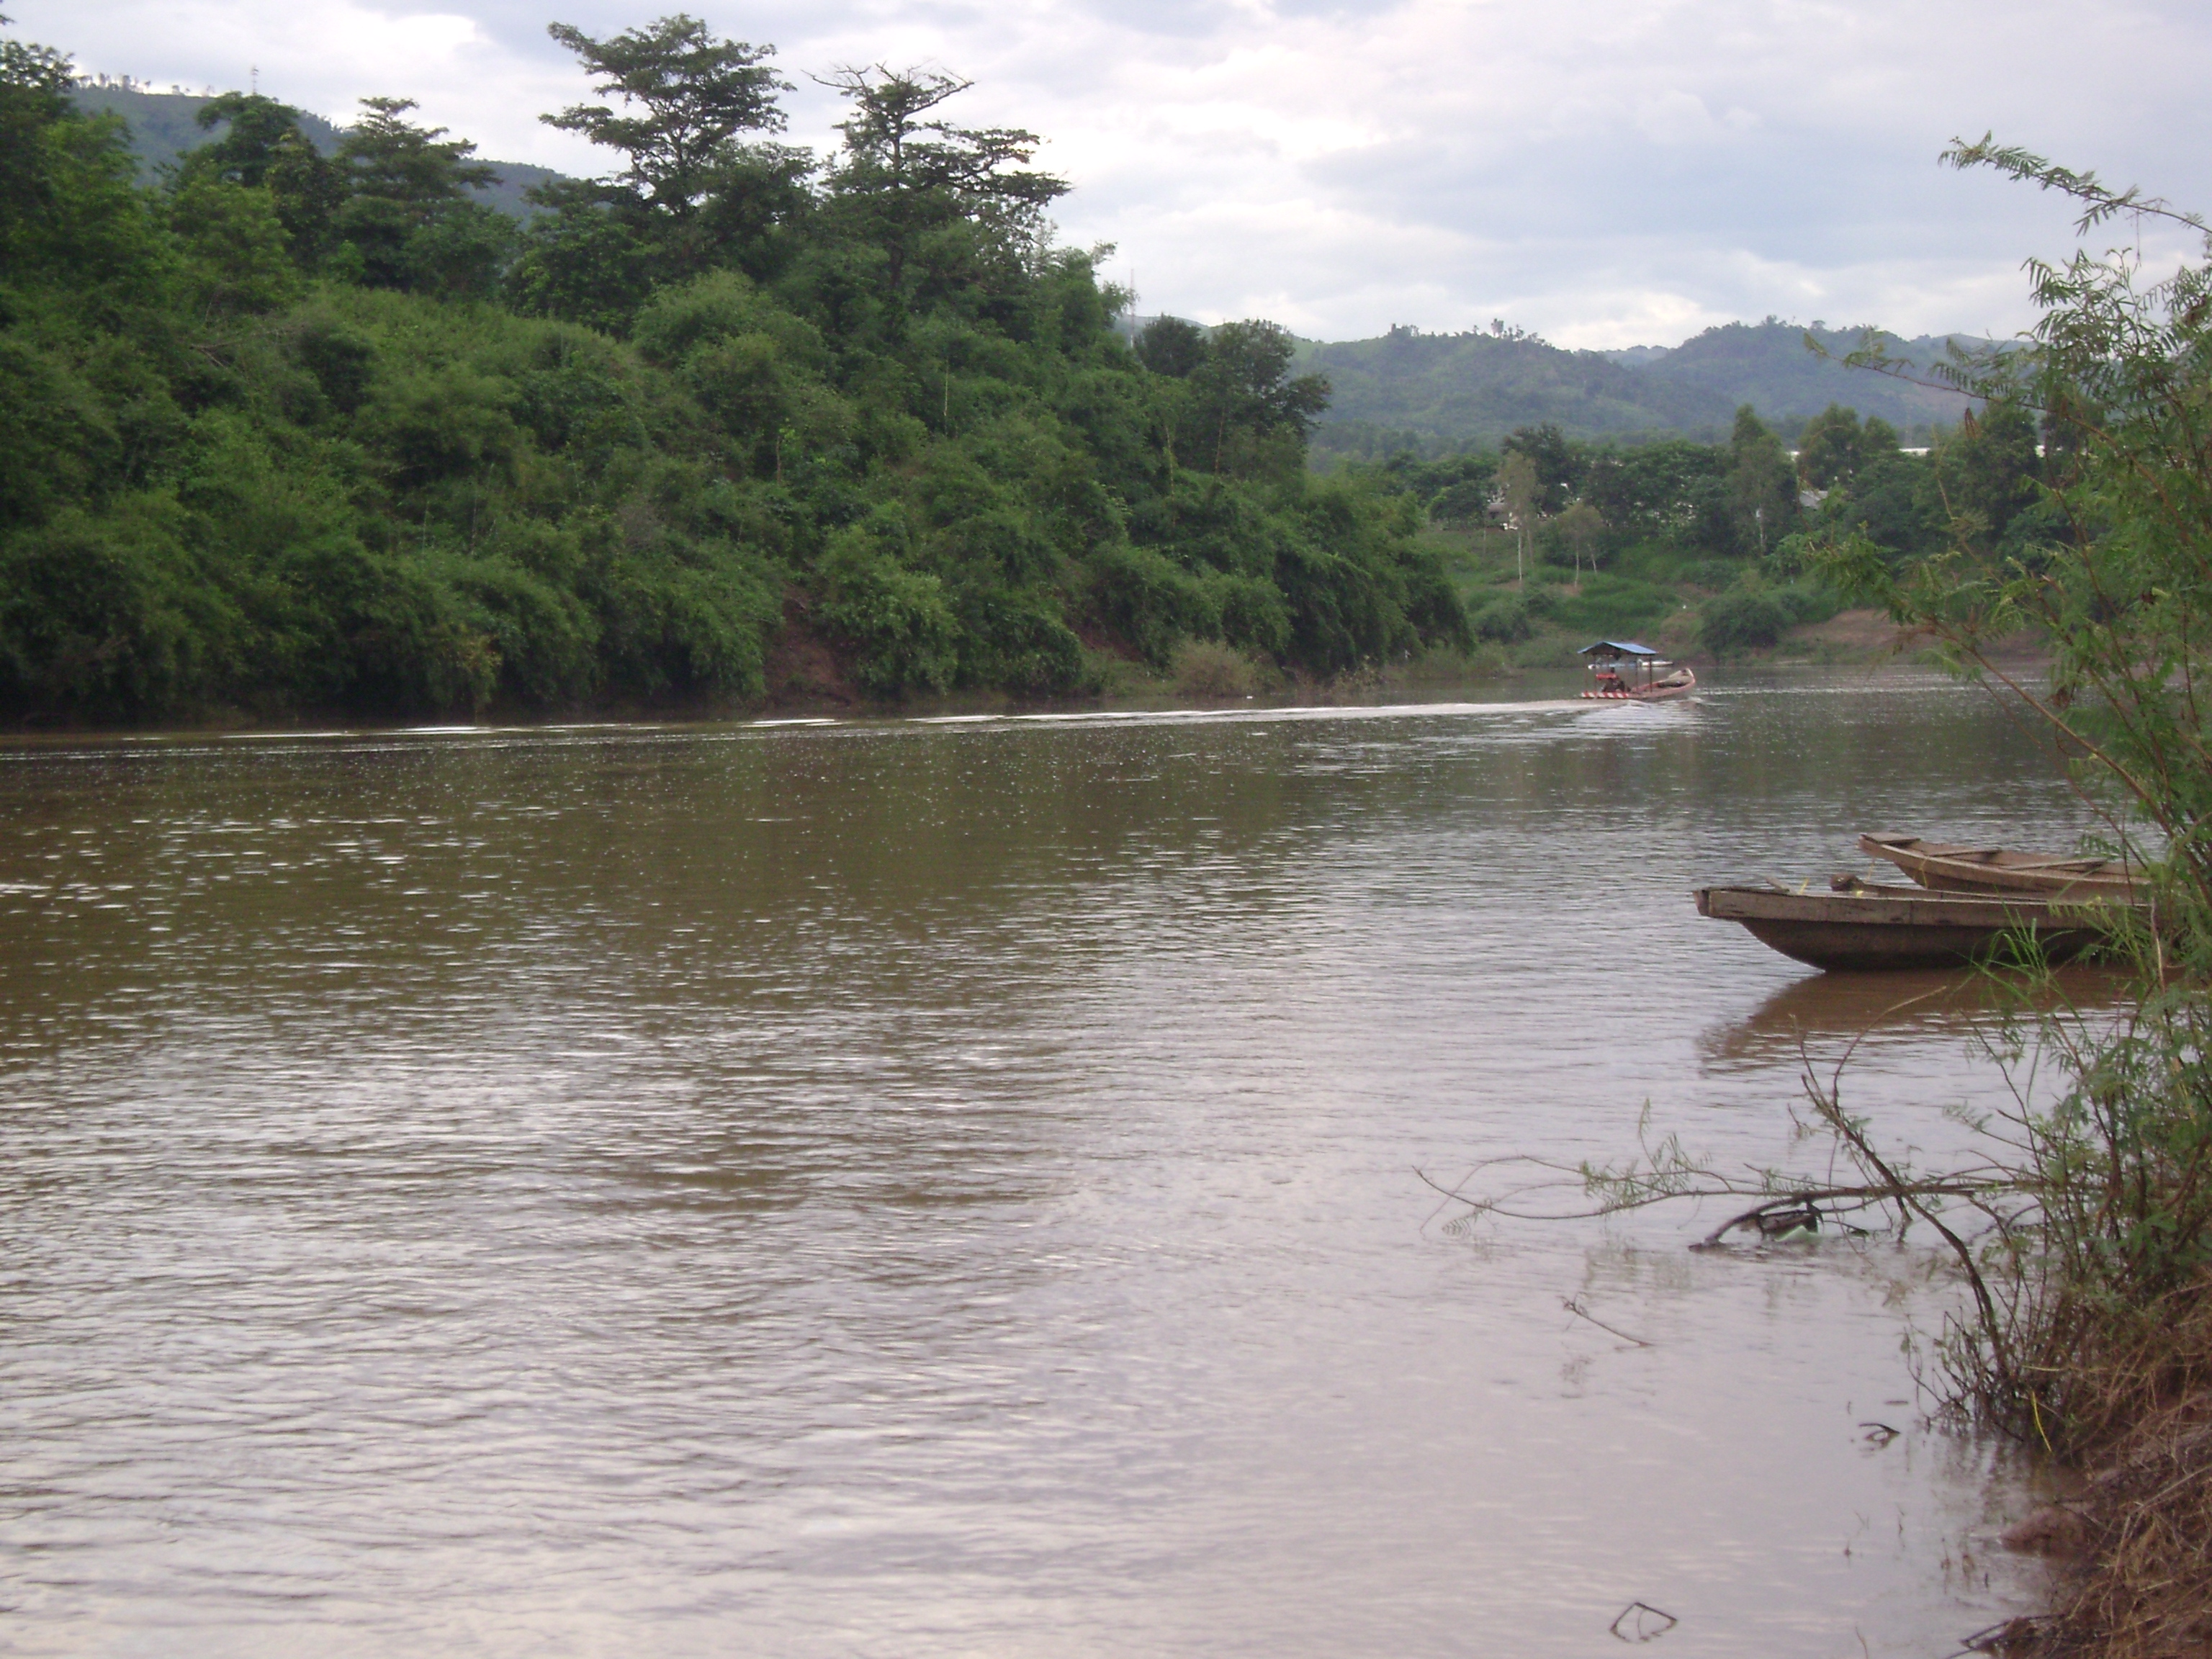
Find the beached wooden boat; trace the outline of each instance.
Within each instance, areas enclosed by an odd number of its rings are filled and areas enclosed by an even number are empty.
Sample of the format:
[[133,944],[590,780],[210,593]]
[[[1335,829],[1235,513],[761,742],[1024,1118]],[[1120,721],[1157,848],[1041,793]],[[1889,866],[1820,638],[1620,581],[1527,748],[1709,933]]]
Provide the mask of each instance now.
[[1833,891],[1794,891],[1774,886],[1722,886],[1698,890],[1695,896],[1699,915],[1739,922],[1765,945],[1797,960],[1827,969],[1890,969],[1944,966],[1985,960],[1998,952],[2008,936],[2032,935],[2045,960],[2064,961],[2101,942],[2122,919],[2136,913],[2124,900],[2059,901],[2033,896],[1938,893],[1915,887],[1875,886],[1845,877]]
[[1858,848],[1870,856],[1893,863],[1923,887],[1939,890],[2085,898],[2101,896],[2125,901],[2134,896],[2137,873],[2118,860],[2051,855],[1990,847],[1941,843],[1894,832],[1861,835]]
[[[1595,678],[1591,688],[1580,694],[1584,700],[1656,702],[1686,696],[1696,690],[1696,675],[1686,667],[1676,667],[1659,659],[1655,649],[1635,642],[1601,641],[1580,652]],[[1657,671],[1671,667],[1673,672],[1661,676]]]

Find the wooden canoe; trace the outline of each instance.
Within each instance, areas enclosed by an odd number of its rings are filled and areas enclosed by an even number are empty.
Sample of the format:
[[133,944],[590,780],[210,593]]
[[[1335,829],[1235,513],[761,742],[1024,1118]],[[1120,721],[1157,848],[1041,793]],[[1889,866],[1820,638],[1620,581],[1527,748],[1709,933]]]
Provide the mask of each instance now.
[[2046,960],[2064,961],[2101,942],[2121,918],[2136,914],[2126,902],[2094,900],[2062,902],[2036,897],[1934,893],[1917,887],[1873,886],[1854,883],[1843,890],[1795,892],[1774,887],[1723,886],[1697,890],[1698,914],[1739,922],[1761,941],[1784,955],[1825,969],[1866,970],[1937,967],[1982,961],[1995,955],[2008,935],[2033,934]]
[[2008,893],[2081,899],[2104,896],[2125,901],[2134,896],[2135,872],[2119,860],[2050,855],[1996,848],[1935,842],[1900,833],[1862,834],[1857,842],[1862,852],[1896,865],[1920,885],[1936,890],[1979,893]]

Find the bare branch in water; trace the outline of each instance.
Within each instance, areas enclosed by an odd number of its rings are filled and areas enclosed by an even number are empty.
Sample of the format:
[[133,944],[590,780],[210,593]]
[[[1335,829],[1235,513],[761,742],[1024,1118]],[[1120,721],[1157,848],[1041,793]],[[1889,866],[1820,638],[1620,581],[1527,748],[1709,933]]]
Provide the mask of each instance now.
[[1637,1346],[1648,1348],[1656,1346],[1655,1343],[1620,1330],[1596,1318],[1584,1309],[1577,1297],[1569,1297],[1562,1299],[1562,1305],[1565,1310],[1604,1331]]
[[[1621,1641],[1639,1643],[1648,1642],[1672,1629],[1680,1622],[1674,1615],[1640,1601],[1631,1601],[1609,1627],[1610,1633]],[[1626,1632],[1622,1627],[1625,1624],[1630,1626]]]
[[[1675,1181],[1672,1169],[1656,1176],[1642,1166],[1570,1166],[1522,1155],[1485,1161],[1455,1188],[1443,1186],[1416,1168],[1416,1177],[1444,1197],[1467,1206],[1471,1216],[1495,1215],[1510,1219],[1540,1221],[1590,1220],[1680,1200],[1755,1199],[1759,1201],[1728,1218],[1691,1248],[1716,1249],[1732,1231],[1754,1231],[1768,1236],[1783,1230],[1760,1224],[1778,1216],[1827,1219],[1880,1206],[1952,1198],[1979,1206],[2014,1194],[2017,1187],[1991,1166],[1917,1178],[1902,1176],[1866,1183],[1815,1184],[1805,1177],[1776,1170],[1754,1170],[1741,1178],[1692,1165],[1697,1180]],[[1556,1178],[1522,1182],[1492,1196],[1464,1191],[1465,1182],[1486,1171],[1512,1165],[1540,1170]],[[1599,1195],[1599,1202],[1574,1208],[1531,1208],[1522,1202],[1537,1195],[1571,1189]]]

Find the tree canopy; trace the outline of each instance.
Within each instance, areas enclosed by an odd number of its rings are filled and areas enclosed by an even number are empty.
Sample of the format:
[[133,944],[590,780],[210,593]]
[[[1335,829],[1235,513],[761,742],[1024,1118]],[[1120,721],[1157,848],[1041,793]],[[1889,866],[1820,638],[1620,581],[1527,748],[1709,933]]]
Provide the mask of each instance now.
[[571,24],[549,24],[548,34],[575,54],[597,79],[594,91],[622,100],[623,112],[605,105],[577,105],[541,118],[552,126],[581,134],[593,143],[619,150],[628,158],[623,180],[637,198],[678,219],[690,218],[713,193],[739,155],[740,134],[781,131],[787,122],[775,95],[792,86],[766,64],[775,48],[715,39],[702,22],[679,13],[605,40],[595,40]]
[[468,141],[419,123],[404,97],[373,97],[330,156],[303,140],[297,111],[246,94],[213,100],[208,142],[151,187],[138,183],[119,122],[76,112],[62,53],[0,43],[0,708],[16,720],[121,720],[335,711],[361,715],[739,704],[779,696],[891,697],[965,687],[1043,696],[1082,692],[1122,658],[1164,664],[1182,641],[1215,641],[1289,669],[1326,675],[1468,636],[1464,612],[1400,493],[1369,479],[1311,477],[1304,448],[1326,384],[1291,372],[1288,337],[1259,320],[1194,331],[1173,365],[1132,350],[1115,325],[1127,296],[1097,279],[1096,254],[1054,246],[1042,211],[1066,185],[1033,167],[1034,134],[950,119],[957,76],[873,66],[831,76],[849,101],[841,149],[826,159],[787,146],[770,48],[725,40],[679,15],[599,40],[556,24],[602,99],[548,117],[621,158],[605,179],[548,186],[526,224],[493,215],[469,198],[488,171]]

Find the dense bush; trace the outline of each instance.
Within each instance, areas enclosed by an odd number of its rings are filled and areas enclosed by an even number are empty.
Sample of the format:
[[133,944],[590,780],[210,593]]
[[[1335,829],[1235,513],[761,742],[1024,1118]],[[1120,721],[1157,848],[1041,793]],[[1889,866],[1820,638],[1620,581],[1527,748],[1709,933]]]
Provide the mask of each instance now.
[[1846,600],[1840,594],[1820,583],[1802,581],[1776,590],[1773,597],[1789,615],[1792,625],[1809,625],[1825,622],[1844,608]]
[[1723,654],[1773,646],[1796,622],[1790,608],[1772,592],[1759,589],[1738,588],[1711,599],[1702,609],[1699,635],[1707,650]]
[[1230,700],[1252,697],[1263,684],[1251,660],[1233,648],[1213,642],[1188,641],[1176,651],[1171,670],[1178,693],[1200,700]]
[[1508,644],[1527,640],[1534,630],[1529,605],[1518,594],[1493,598],[1471,618],[1472,632],[1481,641]]

